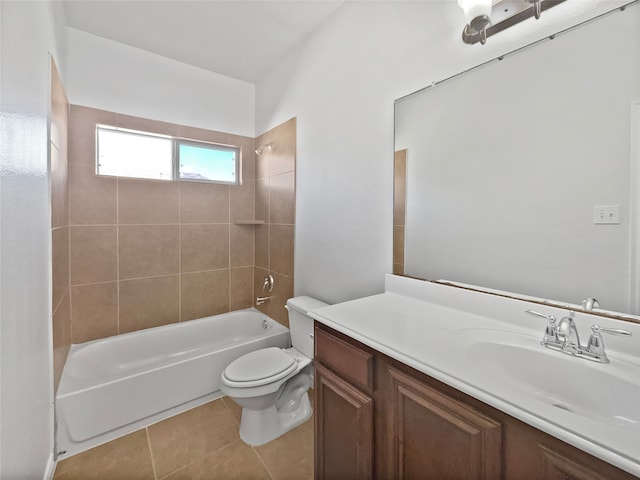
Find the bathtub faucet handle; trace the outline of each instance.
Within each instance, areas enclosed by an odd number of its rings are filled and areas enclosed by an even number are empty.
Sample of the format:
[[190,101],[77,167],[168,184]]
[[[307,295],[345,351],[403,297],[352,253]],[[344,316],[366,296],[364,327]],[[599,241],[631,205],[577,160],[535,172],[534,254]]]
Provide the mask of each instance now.
[[275,282],[274,277],[270,274],[265,275],[265,276],[262,288],[264,293],[267,294],[271,293],[273,290]]

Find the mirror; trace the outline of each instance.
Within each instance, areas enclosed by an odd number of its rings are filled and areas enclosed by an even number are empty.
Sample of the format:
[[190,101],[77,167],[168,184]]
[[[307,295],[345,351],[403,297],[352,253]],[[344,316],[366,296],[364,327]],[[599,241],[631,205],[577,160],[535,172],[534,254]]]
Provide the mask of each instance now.
[[627,319],[626,315],[640,315],[639,238],[640,195],[638,191],[640,154],[640,6],[636,3],[502,57],[395,101],[396,180],[394,218],[394,272],[430,280],[442,280],[540,298],[558,305],[575,307],[590,296],[599,300],[600,311]]

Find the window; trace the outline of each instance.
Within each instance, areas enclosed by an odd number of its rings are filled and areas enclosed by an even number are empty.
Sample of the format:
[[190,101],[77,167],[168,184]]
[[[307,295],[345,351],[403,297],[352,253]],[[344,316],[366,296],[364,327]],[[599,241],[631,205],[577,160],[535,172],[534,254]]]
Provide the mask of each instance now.
[[218,183],[239,184],[240,149],[236,147],[221,145],[135,131],[101,125],[97,125],[97,142],[97,174],[105,175],[167,180],[199,181]]
[[238,148],[181,140],[177,140],[177,154],[179,179],[213,181],[236,184],[238,176]]

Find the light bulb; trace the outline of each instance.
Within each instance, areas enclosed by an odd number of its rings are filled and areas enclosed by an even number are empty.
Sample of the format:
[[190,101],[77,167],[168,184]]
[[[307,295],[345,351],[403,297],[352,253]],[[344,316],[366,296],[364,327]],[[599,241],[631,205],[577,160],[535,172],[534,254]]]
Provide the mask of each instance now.
[[490,17],[492,4],[492,0],[458,0],[458,4],[463,10],[465,15],[466,23],[470,25],[475,18],[483,16]]

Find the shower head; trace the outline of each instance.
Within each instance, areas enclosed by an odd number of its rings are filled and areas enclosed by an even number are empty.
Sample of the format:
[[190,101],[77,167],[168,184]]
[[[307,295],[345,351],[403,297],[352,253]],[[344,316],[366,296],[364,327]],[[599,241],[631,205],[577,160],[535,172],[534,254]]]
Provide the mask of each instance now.
[[262,155],[262,154],[265,149],[270,150],[272,145],[273,144],[269,143],[262,146],[255,150],[255,153],[258,155]]

